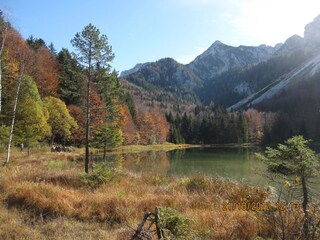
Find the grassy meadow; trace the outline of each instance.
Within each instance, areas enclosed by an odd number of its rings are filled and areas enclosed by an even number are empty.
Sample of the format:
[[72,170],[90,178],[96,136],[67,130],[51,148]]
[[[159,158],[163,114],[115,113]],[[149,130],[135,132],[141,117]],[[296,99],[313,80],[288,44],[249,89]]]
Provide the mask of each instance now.
[[[6,167],[0,167],[0,239],[130,239],[138,225],[147,211],[154,212],[156,207],[169,207],[176,210],[180,215],[190,220],[186,232],[176,239],[279,239],[282,233],[297,239],[302,226],[302,211],[278,211],[273,208],[267,211],[257,211],[237,209],[224,209],[225,202],[237,203],[245,201],[249,203],[266,201],[273,196],[265,189],[251,186],[222,179],[215,179],[199,176],[188,178],[179,178],[151,175],[139,175],[123,170],[108,170],[109,174],[106,181],[91,183],[83,174],[83,160],[80,156],[83,150],[77,150],[72,153],[51,153],[48,149],[38,151],[28,156],[26,152],[13,151],[12,160]],[[1,160],[5,158],[5,153],[0,153]]]

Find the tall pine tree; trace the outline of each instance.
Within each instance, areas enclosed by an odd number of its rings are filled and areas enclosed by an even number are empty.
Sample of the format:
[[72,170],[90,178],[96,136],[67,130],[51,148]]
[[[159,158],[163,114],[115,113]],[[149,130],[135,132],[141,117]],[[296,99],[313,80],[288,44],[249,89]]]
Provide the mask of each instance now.
[[103,34],[100,36],[100,31],[96,27],[89,23],[81,32],[76,33],[75,37],[71,41],[72,45],[76,48],[79,62],[81,63],[85,70],[87,78],[87,85],[86,108],[86,115],[85,148],[85,172],[88,173],[89,169],[89,144],[90,112],[91,110],[90,105],[91,85],[94,80],[96,67],[108,70],[110,67],[109,62],[113,61],[114,55],[111,46],[109,45],[107,36]]

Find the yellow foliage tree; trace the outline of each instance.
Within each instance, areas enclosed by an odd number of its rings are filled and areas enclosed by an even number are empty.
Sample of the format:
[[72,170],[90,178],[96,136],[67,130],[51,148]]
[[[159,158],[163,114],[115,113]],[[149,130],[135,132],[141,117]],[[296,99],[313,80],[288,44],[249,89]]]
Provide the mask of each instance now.
[[52,129],[52,145],[56,137],[60,137],[61,140],[65,141],[66,139],[70,137],[72,128],[73,129],[78,128],[78,126],[75,120],[70,114],[65,103],[61,100],[52,96],[44,98],[44,102],[45,106],[49,113],[49,117],[48,122]]
[[32,142],[36,142],[51,135],[51,129],[47,122],[49,116],[48,112],[44,106],[39,94],[36,84],[31,77],[27,77],[23,77],[21,87],[21,94],[19,98],[16,115],[16,121],[14,133],[14,138],[16,142],[24,142],[29,146]]

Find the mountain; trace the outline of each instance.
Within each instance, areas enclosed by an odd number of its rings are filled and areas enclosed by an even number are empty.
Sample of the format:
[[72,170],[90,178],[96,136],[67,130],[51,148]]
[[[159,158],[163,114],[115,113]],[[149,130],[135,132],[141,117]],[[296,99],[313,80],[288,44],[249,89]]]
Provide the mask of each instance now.
[[274,82],[260,90],[245,98],[230,107],[230,109],[246,108],[250,106],[254,106],[283,93],[283,91],[301,82],[305,81],[320,72],[320,52],[319,54],[299,66],[295,68],[291,71],[282,76]]
[[138,71],[139,70],[143,67],[147,66],[147,65],[151,63],[146,62],[148,63],[139,63],[135,65],[132,69],[126,70],[121,72],[120,77],[123,78]]
[[310,23],[305,26],[304,37],[306,41],[306,45],[305,47],[306,53],[312,54],[313,53],[318,51],[319,48],[320,50],[320,14],[319,16],[315,18],[313,22]]
[[159,61],[142,65],[142,66],[134,71],[130,70],[132,73],[125,76],[126,80],[139,86],[147,90],[155,90],[169,92],[175,94],[179,98],[186,100],[186,101],[197,102],[198,98],[195,93],[194,89],[203,86],[203,80],[196,75],[192,70],[184,65],[179,63],[171,58],[165,58],[159,60]]
[[[121,76],[130,82],[135,84],[148,90],[156,89],[159,91],[169,92],[174,94],[180,98],[193,103],[199,102],[199,99],[203,99],[202,95],[205,83],[212,81],[212,77],[236,68],[241,68],[248,65],[254,65],[267,60],[280,48],[281,44],[274,47],[263,45],[256,47],[249,47],[243,46],[235,47],[229,46],[218,41],[216,41],[212,46],[188,65],[184,65],[179,63],[173,59],[169,58],[162,59],[156,62],[151,63],[137,64],[134,68],[122,72]],[[214,101],[219,99],[210,99]]]
[[300,66],[305,61],[308,59],[304,52],[303,44],[298,44],[298,38],[292,37],[285,42],[274,54],[271,58],[266,61],[253,65],[248,65],[244,67],[234,68],[221,74],[216,76],[205,82],[204,87],[198,91],[198,95],[201,96],[201,101],[206,104],[212,102],[229,107],[246,98],[258,92],[279,79],[289,72]]
[[227,107],[230,109],[242,109],[254,106],[259,106],[261,110],[265,110],[262,106],[268,106],[267,102],[272,101],[288,89],[295,89],[298,84],[314,77],[319,72],[320,60],[319,54],[320,48],[320,15],[305,27],[304,38],[294,34],[282,44],[278,44],[274,47],[263,45],[257,47],[243,46],[235,47],[229,46],[218,41],[214,42],[204,53],[195,58],[195,60],[186,65],[181,64],[170,58],[162,59],[156,62],[136,65],[136,67],[124,73],[125,79],[149,91],[155,89],[159,92],[165,93],[169,93],[178,99],[192,103],[198,103],[209,104],[210,102]]
[[203,53],[197,57],[194,61],[187,65],[190,68],[200,77],[205,80],[209,80],[218,75],[231,69],[259,63],[268,60],[277,51],[280,46],[272,47],[264,45],[261,45],[257,47],[243,46],[235,47],[229,46],[220,42],[221,41],[216,41]]
[[297,35],[294,35],[292,36],[286,40],[284,44],[279,47],[279,49],[275,52],[275,56],[279,56],[291,54],[299,49],[303,48],[305,44],[305,39]]
[[[234,109],[245,108],[249,106],[253,106],[258,105],[262,106],[264,102],[272,101],[277,98],[289,89],[294,89],[311,79],[315,81],[313,77],[320,73],[320,14],[314,21],[305,26],[304,38],[293,36],[286,41],[276,54],[284,56],[287,58],[287,62],[294,63],[292,62],[301,63],[274,79],[268,84],[252,92],[238,102],[229,107],[229,109]],[[266,74],[268,73],[266,68],[265,70]]]

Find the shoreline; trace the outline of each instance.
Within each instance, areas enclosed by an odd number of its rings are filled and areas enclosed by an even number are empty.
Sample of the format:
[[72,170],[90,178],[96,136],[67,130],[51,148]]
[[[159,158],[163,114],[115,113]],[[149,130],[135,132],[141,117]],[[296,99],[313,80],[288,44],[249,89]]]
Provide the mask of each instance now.
[[[107,154],[129,153],[137,153],[147,151],[163,151],[167,152],[169,151],[181,149],[198,148],[246,148],[261,147],[260,145],[250,144],[238,144],[234,143],[224,144],[175,144],[167,143],[165,144],[143,145],[133,145],[121,146],[113,149],[107,150]],[[99,152],[101,151],[96,151]]]

